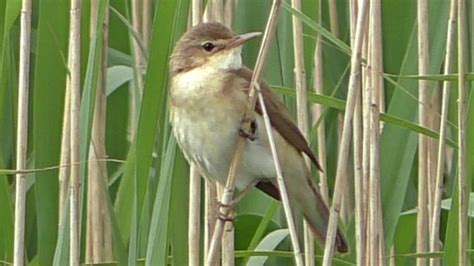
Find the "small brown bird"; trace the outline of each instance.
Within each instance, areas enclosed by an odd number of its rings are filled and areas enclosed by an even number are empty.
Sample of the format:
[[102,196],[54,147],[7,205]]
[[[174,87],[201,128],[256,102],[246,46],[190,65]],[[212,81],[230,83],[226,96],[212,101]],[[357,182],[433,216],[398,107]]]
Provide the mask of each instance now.
[[[225,26],[219,23],[204,23],[194,27],[184,34],[176,45],[170,60],[171,83],[170,96],[170,119],[176,139],[188,161],[194,163],[205,177],[225,184],[231,160],[239,133],[244,134],[240,128],[242,116],[248,105],[249,82],[253,73],[242,65],[241,54],[242,44],[261,34],[256,32],[240,35],[236,35]],[[305,139],[292,120],[285,106],[271,90],[266,82],[262,80],[258,82],[262,91],[272,126],[273,134],[276,143],[279,160],[292,207],[300,209],[318,240],[324,245],[329,215],[329,211],[312,180],[310,172],[305,162],[303,154],[309,157],[318,169],[321,169],[316,158]],[[237,190],[244,191],[251,187],[255,186],[279,201],[280,196],[276,180],[276,174],[268,139],[265,129],[260,106],[257,104],[254,115],[255,119],[252,123],[252,131],[248,137],[235,184]],[[336,250],[343,253],[348,251],[348,245],[342,232],[338,229],[335,246]]]

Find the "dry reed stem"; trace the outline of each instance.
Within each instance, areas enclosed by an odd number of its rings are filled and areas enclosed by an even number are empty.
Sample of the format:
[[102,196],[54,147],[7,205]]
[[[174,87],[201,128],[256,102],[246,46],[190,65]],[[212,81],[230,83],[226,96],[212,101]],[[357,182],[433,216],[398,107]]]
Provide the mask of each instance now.
[[[432,213],[430,239],[430,252],[434,252],[439,251],[440,246],[439,231],[441,208],[441,203],[444,186],[443,180],[445,153],[445,142],[447,131],[447,123],[448,117],[450,89],[451,83],[450,81],[443,81],[443,91],[441,108],[440,135],[438,145],[437,165],[435,183],[436,181],[433,204],[434,204]],[[450,74],[452,71],[452,62],[453,56],[457,9],[457,1],[452,1],[450,7],[450,11],[447,34],[447,40],[444,64],[444,74]],[[439,265],[440,260],[436,258],[433,258],[429,260],[431,266]]]
[[[25,170],[27,165],[28,129],[28,102],[30,58],[31,19],[32,0],[22,0],[21,16],[20,55],[19,69],[18,100],[17,131],[16,162],[16,170]],[[26,199],[27,186],[25,174],[17,173],[16,178],[15,211],[14,232],[14,243],[13,266],[20,266],[24,265],[25,251],[25,233]]]
[[[337,0],[328,0],[329,13],[330,25],[330,30],[336,37],[340,37],[339,27],[339,23],[337,9]],[[350,196],[350,191],[346,185],[342,201],[340,217],[344,225],[347,221],[347,220],[350,215],[351,203],[349,202]],[[338,113],[338,144],[340,144],[342,133],[343,117],[342,113]],[[346,179],[346,183],[348,178],[349,174],[346,168],[346,171],[343,175]]]
[[[250,123],[258,96],[261,98],[261,94],[257,88],[259,78],[261,74],[266,57],[276,28],[277,20],[281,4],[281,0],[274,0],[272,6],[264,34],[262,43],[249,87],[249,104],[243,117],[241,126],[245,130],[250,129]],[[288,196],[285,188],[276,154],[274,147],[273,138],[271,134],[271,129],[263,100],[260,104],[267,129],[269,132],[269,139],[273,157],[278,177],[277,178],[288,224],[291,238],[294,249],[295,260],[297,265],[304,265],[300,251],[293,220],[291,216],[291,211],[289,208]],[[246,138],[240,137],[237,143],[234,155],[231,162],[223,197],[221,201],[222,205],[220,211],[223,215],[228,215],[230,209],[226,206],[232,201],[235,179],[246,142]],[[209,265],[217,255],[217,251],[222,233],[223,227],[223,221],[218,219],[214,232],[209,251],[207,263]]]
[[71,0],[70,29],[69,49],[71,53],[69,65],[71,79],[70,86],[71,91],[70,96],[71,127],[70,131],[71,149],[71,164],[72,162],[70,177],[70,237],[70,265],[73,266],[79,265],[80,259],[80,209],[79,205],[80,199],[80,170],[79,165],[73,163],[80,162],[80,138],[79,136],[80,128],[80,67],[81,15],[81,0]]
[[[366,213],[364,201],[365,196],[366,196],[363,179],[364,178],[363,171],[363,134],[362,123],[363,125],[362,116],[362,95],[359,94],[355,106],[353,122],[353,143],[354,173],[354,179],[355,219],[356,261],[357,265],[366,265],[366,218]],[[357,2],[352,0],[350,7],[350,32],[351,46],[353,46],[355,35],[355,31],[357,12]],[[363,81],[366,78],[362,75]]]
[[330,23],[330,29],[333,34],[337,37],[340,35],[339,30],[339,24],[337,10],[337,0],[328,0],[329,13]]
[[[60,165],[64,167],[59,167],[59,172],[58,176],[59,184],[59,217],[58,226],[62,225],[62,220],[64,216],[65,205],[67,201],[68,190],[69,186],[70,165],[70,157],[71,153],[70,148],[71,148],[70,139],[71,134],[70,133],[70,75],[67,75],[66,79],[65,90],[64,106],[63,121],[62,129],[61,146]],[[70,62],[71,55],[71,51],[69,49],[68,54],[67,62]]]
[[131,83],[129,87],[129,118],[128,133],[130,142],[134,142],[136,131],[138,124],[139,103],[141,98],[144,83],[143,78],[143,74],[145,67],[145,56],[141,49],[139,41],[143,42],[142,25],[141,27],[142,9],[141,0],[133,0],[131,8],[132,22],[132,26],[135,33],[130,32],[131,46],[131,52],[133,56],[134,64],[134,83]]
[[[294,67],[296,94],[297,120],[298,126],[304,137],[307,139],[308,125],[308,115],[307,111],[308,106],[307,102],[306,73],[304,62],[303,32],[301,19],[294,15],[292,17],[292,27],[294,51],[295,69]],[[306,220],[304,223],[304,241],[305,263],[306,266],[310,266],[314,265],[314,237],[313,233],[309,228]],[[292,8],[299,11],[301,10],[301,0],[292,0],[291,3]],[[306,164],[309,170],[310,166],[309,158],[305,157]]]
[[200,175],[196,168],[197,167],[193,164],[190,165],[189,188],[189,199],[188,236],[188,250],[189,254],[188,261],[190,266],[196,266],[200,265],[199,257],[200,253],[200,214],[201,192],[201,182]]
[[[318,121],[320,121],[317,127],[318,158],[320,164],[323,169],[326,169],[326,153],[325,122],[322,117],[323,109],[321,105],[317,104],[312,104],[312,125],[313,127],[317,125]],[[319,34],[316,38],[315,46],[314,59],[314,77],[313,90],[318,94],[324,95],[323,88],[323,61],[321,36]],[[329,205],[329,198],[327,178],[326,171],[322,172],[319,172],[319,186],[322,197],[325,203]],[[318,22],[321,23],[321,1],[319,1],[318,16]]]
[[381,18],[381,5],[380,0],[372,0],[370,3],[370,25],[369,30],[370,52],[371,54],[369,63],[370,67],[371,83],[370,100],[370,153],[369,198],[369,225],[371,234],[368,239],[370,251],[372,255],[371,262],[372,265],[384,265],[383,246],[383,235],[382,216],[380,190],[380,117],[379,103],[380,90],[383,90],[383,81],[382,74],[383,70],[382,55],[382,41]]
[[236,5],[236,1],[234,0],[226,0],[224,8],[224,24],[230,28],[232,28],[234,17],[235,9]]
[[193,26],[198,24],[202,22],[202,0],[192,0],[192,24]]
[[[418,154],[419,158],[418,163],[418,189],[417,236],[416,253],[423,253],[427,251],[428,238],[427,238],[429,230],[428,209],[428,139],[423,135],[419,136]],[[417,7],[418,35],[418,71],[419,75],[424,75],[428,74],[429,68],[429,50],[428,27],[428,0],[419,0]],[[428,80],[419,80],[419,121],[421,126],[427,127],[429,122],[428,115],[429,110],[428,106],[429,84]],[[418,266],[426,265],[426,258],[418,257],[417,262]]]
[[467,39],[466,4],[464,0],[459,0],[457,12],[458,18],[458,87],[458,139],[459,143],[458,150],[458,208],[459,215],[458,228],[458,246],[459,250],[458,259],[459,265],[467,265],[467,252],[469,235],[468,232],[468,221],[469,193],[467,184],[466,161],[466,112],[467,90],[466,83],[467,61]]
[[[112,246],[110,217],[108,217],[106,196],[103,192],[108,190],[102,186],[106,183],[107,176],[106,157],[105,137],[106,115],[107,57],[108,39],[108,17],[106,13],[103,21],[98,21],[98,11],[99,1],[96,0],[91,3],[91,16],[90,31],[91,39],[102,39],[102,46],[99,78],[95,101],[93,119],[91,139],[89,153],[88,176],[89,180],[88,185],[87,212],[86,253],[85,260],[89,263],[96,263],[112,260]],[[102,38],[97,35],[97,29],[98,23],[104,23]]]
[[285,215],[294,251],[295,261],[296,265],[300,266],[304,265],[300,250],[299,243],[296,232],[296,228],[295,224],[293,220],[292,213],[286,188],[279,163],[277,151],[272,132],[272,127],[265,105],[264,99],[258,84],[256,84],[255,87],[257,91],[259,103],[262,110],[262,113],[268,137],[273,158],[277,175],[277,180],[279,189],[284,207]]
[[[201,187],[201,180],[200,175],[195,165],[193,163],[190,165],[189,186],[189,206],[188,229],[188,262],[190,266],[196,266],[200,265],[200,231]],[[191,8],[192,24],[194,26],[200,23],[202,19],[202,0],[193,0]]]
[[355,205],[355,232],[357,265],[366,265],[366,233],[366,223],[363,200],[364,196],[363,184],[362,161],[362,116],[361,97],[359,96],[356,103],[353,121],[353,135],[354,179]]
[[329,221],[323,260],[323,265],[331,265],[331,261],[333,256],[334,250],[335,238],[337,230],[338,218],[341,206],[342,197],[345,190],[345,177],[341,175],[347,170],[347,163],[349,152],[351,132],[351,122],[360,85],[360,74],[361,56],[363,35],[363,31],[365,27],[367,15],[367,0],[362,0],[358,14],[354,47],[351,57],[351,72],[348,89],[348,93],[344,118],[344,123],[341,144],[339,148],[335,189],[333,199],[333,203],[330,209],[330,217]]
[[[371,98],[370,89],[372,85],[371,72],[369,69],[370,65],[366,67],[362,67],[362,95],[361,99],[362,103],[362,146],[362,178],[361,182],[362,188],[362,206],[365,229],[364,235],[365,239],[365,244],[364,248],[365,252],[365,265],[369,265],[373,261],[368,242],[371,234],[369,223],[368,218],[369,220],[369,196],[370,190],[369,186],[370,172],[370,106],[370,99]],[[367,62],[371,61],[372,54],[369,52],[371,49],[371,43],[369,40],[369,34],[367,32],[364,36],[363,58],[366,58]]]
[[[221,259],[222,257],[221,264],[224,265],[233,266],[235,261],[234,246],[234,227],[233,223],[229,222],[224,224],[224,228],[222,237],[221,254]],[[225,188],[217,183],[218,184],[217,189],[217,198],[221,198],[223,194],[224,189]],[[235,213],[233,210],[230,210],[229,215],[230,217],[234,217]]]
[[[60,165],[69,165],[71,152],[70,149],[70,79],[68,74],[66,85],[66,89],[64,103],[64,108],[63,121],[61,142],[61,146]],[[60,190],[59,191],[59,226],[62,225],[63,213],[65,205],[67,201],[67,194],[69,185],[69,181],[70,167],[69,166],[65,167],[60,167],[58,177]]]
[[[218,212],[217,208],[218,204],[217,197],[217,183],[206,178],[205,183],[205,216],[204,241],[204,262],[208,262],[210,244],[211,244],[212,235],[215,229],[217,217],[217,212]],[[217,265],[217,256],[212,262],[207,265]]]
[[145,48],[145,49],[149,49],[149,44],[151,36],[151,30],[152,14],[151,9],[152,11],[152,0],[142,0],[142,11],[143,11],[141,24],[142,28],[141,30],[142,34],[143,44]]

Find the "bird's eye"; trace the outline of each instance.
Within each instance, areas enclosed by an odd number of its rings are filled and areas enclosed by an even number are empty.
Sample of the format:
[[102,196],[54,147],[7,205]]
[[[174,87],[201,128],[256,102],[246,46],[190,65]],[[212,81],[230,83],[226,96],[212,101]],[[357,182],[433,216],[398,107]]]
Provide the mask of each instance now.
[[214,44],[210,42],[207,42],[202,45],[203,49],[207,51],[207,52],[211,52],[215,47],[215,45]]

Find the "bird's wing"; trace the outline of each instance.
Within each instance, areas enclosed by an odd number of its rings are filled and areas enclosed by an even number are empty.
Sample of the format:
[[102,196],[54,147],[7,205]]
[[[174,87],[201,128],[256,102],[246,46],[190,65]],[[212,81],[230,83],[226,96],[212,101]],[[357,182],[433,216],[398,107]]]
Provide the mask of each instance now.
[[[270,88],[268,84],[264,80],[260,80],[259,83],[263,96],[270,121],[274,129],[292,146],[297,150],[306,154],[320,171],[323,171],[316,157],[310,148],[307,141],[293,121],[286,107],[274,92]],[[250,83],[252,75],[252,71],[246,68],[240,68],[240,69],[232,71],[238,76]],[[257,101],[256,108],[256,112],[262,115],[261,105]],[[247,90],[248,86],[246,86]]]

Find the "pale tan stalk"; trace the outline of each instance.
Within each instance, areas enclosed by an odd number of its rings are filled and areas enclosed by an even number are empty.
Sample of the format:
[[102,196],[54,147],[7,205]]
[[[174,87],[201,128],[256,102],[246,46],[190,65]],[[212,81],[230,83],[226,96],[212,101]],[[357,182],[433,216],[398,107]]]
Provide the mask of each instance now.
[[[20,51],[18,94],[17,134],[16,159],[16,170],[23,170],[27,168],[28,130],[28,105],[30,56],[31,22],[32,0],[22,0],[21,16]],[[26,207],[26,198],[27,186],[25,174],[17,173],[16,178],[15,210],[14,233],[14,247],[13,266],[23,266],[25,255],[25,229]]]
[[458,209],[459,213],[458,232],[458,244],[459,252],[458,257],[459,265],[463,266],[467,265],[467,252],[469,236],[468,220],[469,198],[469,193],[467,183],[467,179],[466,144],[466,125],[467,117],[466,112],[467,92],[466,79],[468,51],[467,50],[467,41],[466,2],[463,0],[459,0],[458,7],[458,73],[459,71],[458,80],[458,149]]
[[[104,180],[101,186],[107,186],[108,182],[107,167],[106,163],[107,155],[105,148],[106,117],[107,109],[106,107],[107,99],[106,93],[107,85],[108,51],[109,45],[109,10],[107,7],[104,12],[103,31],[101,62],[101,73],[100,80],[102,89],[100,111],[101,113],[102,131],[103,142],[102,153],[98,160],[99,162],[103,161],[102,165],[103,169],[103,176]],[[103,234],[104,238],[103,247],[104,248],[103,255],[104,253],[103,261],[113,261],[112,232],[112,227],[111,218],[107,209],[107,203],[106,199],[107,195],[103,191],[108,191],[108,187],[102,187],[102,204],[103,227],[104,231]]]
[[[417,242],[416,249],[417,253],[423,253],[427,251],[429,226],[428,213],[428,138],[420,134],[419,139],[419,148],[418,153],[419,157],[418,164],[418,202],[417,225]],[[424,75],[428,74],[429,68],[429,63],[428,14],[428,4],[427,0],[419,0],[417,7],[418,33],[418,71],[419,75]],[[419,80],[419,121],[421,126],[427,127],[429,122],[427,117],[428,107],[429,82],[426,80]],[[418,266],[426,265],[427,260],[418,256],[417,261]]]
[[202,0],[192,0],[192,24],[193,26],[198,24],[202,22]]
[[[362,154],[363,148],[362,139],[363,141],[362,118],[362,95],[359,94],[356,102],[353,121],[353,147],[354,169],[354,177],[355,221],[355,236],[356,240],[355,245],[357,265],[367,265],[366,260],[366,218],[366,212],[364,202],[364,198],[366,194],[363,179],[363,158]],[[357,1],[351,1],[350,8],[350,20],[351,46],[353,46],[355,36],[355,32],[357,12]],[[362,73],[363,83],[365,79],[363,71]]]
[[330,29],[333,34],[338,37],[340,35],[339,32],[339,24],[337,10],[337,0],[328,0],[329,11],[330,23]]
[[364,217],[366,224],[365,230],[366,244],[365,250],[366,252],[367,265],[372,265],[377,255],[372,252],[370,240],[372,235],[374,235],[373,229],[370,225],[370,219],[369,215],[370,209],[369,203],[370,199],[370,173],[371,155],[370,151],[371,139],[371,110],[372,84],[372,72],[371,68],[372,56],[372,50],[371,33],[367,28],[365,32],[362,55],[366,60],[367,64],[362,69],[362,81],[363,89],[361,90],[362,96],[362,120],[363,124],[362,126],[363,130],[362,149],[362,166],[363,178],[362,182],[364,195],[363,197]]
[[151,30],[152,14],[151,9],[152,11],[152,0],[142,0],[142,11],[143,11],[141,24],[142,28],[141,33],[142,31],[143,46],[144,44],[145,49],[148,49],[151,36]]
[[[308,139],[308,113],[306,79],[306,72],[304,62],[303,32],[301,20],[296,16],[292,15],[292,26],[293,38],[294,54],[295,66],[294,70],[295,78],[296,96],[297,118],[297,124],[304,137]],[[314,236],[306,221],[304,223],[304,241],[305,261],[305,265],[308,266],[314,265]],[[301,11],[301,0],[291,0],[291,6],[296,10]],[[309,158],[306,158],[306,164],[310,169],[310,163]]]
[[[440,247],[439,230],[441,207],[441,203],[444,186],[443,182],[445,147],[445,142],[447,131],[447,124],[449,105],[450,87],[452,82],[448,81],[443,81],[443,91],[441,108],[440,135],[438,145],[437,167],[435,181],[436,181],[433,204],[432,220],[430,239],[430,252],[434,252],[439,251]],[[444,74],[450,74],[452,71],[452,63],[455,40],[455,34],[457,10],[457,1],[452,1],[451,3],[447,34],[447,40],[444,64]],[[432,258],[430,261],[430,266],[435,266],[440,264],[440,260],[436,258]]]
[[354,171],[354,181],[355,203],[355,231],[356,247],[355,245],[357,260],[357,265],[366,265],[366,233],[365,235],[366,227],[366,222],[363,201],[364,196],[363,193],[363,183],[362,181],[363,177],[362,168],[363,170],[362,161],[362,116],[361,97],[359,96],[356,103],[353,121],[353,143]]
[[[331,32],[338,38],[340,34],[339,29],[339,25],[337,9],[337,0],[328,0],[330,27]],[[342,202],[340,214],[341,221],[345,224],[346,223],[351,211],[350,193],[348,186],[345,186],[344,195],[342,198]],[[344,120],[342,113],[338,113],[338,138],[339,146],[341,141],[343,120]],[[342,174],[346,179],[346,183],[348,182],[349,178],[348,179],[349,173],[347,167],[345,170],[346,172]]]
[[190,266],[196,266],[200,265],[199,257],[200,251],[200,215],[201,193],[201,182],[200,175],[196,168],[195,164],[191,164],[190,169],[190,174],[189,179],[190,185],[189,194],[189,220],[188,242],[189,256],[188,260]]
[[[98,129],[101,126],[97,124],[99,122],[100,116],[97,109],[94,110],[93,125],[89,153],[88,176],[89,180],[87,190],[87,215],[86,246],[85,263],[92,263],[99,262],[101,257],[101,243],[103,242],[102,235],[103,230],[100,215],[101,204],[100,197],[100,181],[98,176],[102,174],[98,162],[94,162],[92,161],[98,159],[93,143],[96,141],[100,141],[101,135]],[[90,31],[91,39],[95,38],[97,33],[96,31],[98,20],[98,0],[91,0]],[[95,105],[100,104],[100,85],[96,92]]]
[[88,176],[89,180],[88,185],[87,212],[86,253],[86,262],[91,263],[97,263],[112,260],[111,239],[110,230],[111,232],[110,218],[107,211],[106,195],[104,193],[107,189],[102,186],[107,183],[106,150],[105,146],[106,106],[107,54],[108,41],[107,37],[108,33],[108,18],[106,15],[103,22],[98,20],[98,11],[99,1],[95,0],[91,4],[91,18],[90,31],[91,39],[98,38],[96,30],[99,22],[104,24],[102,37],[101,66],[96,93],[95,106],[93,117],[91,140],[89,151]]
[[[62,127],[61,150],[60,161],[60,165],[65,167],[60,167],[58,181],[59,179],[59,192],[60,196],[59,201],[59,226],[62,225],[63,214],[64,209],[67,199],[67,194],[69,185],[70,163],[70,154],[71,156],[70,145],[70,78],[68,74],[66,85],[66,89],[64,103],[63,125]],[[70,59],[67,60],[70,61]]]
[[383,90],[383,81],[382,74],[383,70],[382,55],[381,6],[380,0],[371,0],[370,5],[370,35],[370,51],[371,55],[370,60],[371,89],[370,106],[370,155],[369,200],[369,225],[371,234],[368,239],[370,251],[373,257],[371,259],[371,265],[384,265],[383,246],[383,233],[380,188],[380,114],[379,105],[380,90]]
[[226,0],[224,8],[224,22],[227,27],[232,28],[234,18],[234,14],[235,10],[236,2],[235,0]]
[[129,105],[130,110],[129,119],[129,129],[128,127],[129,135],[129,140],[133,141],[135,137],[136,130],[138,123],[138,103],[141,99],[143,87],[143,74],[145,67],[145,56],[140,48],[139,41],[143,41],[141,28],[142,30],[141,21],[142,14],[141,9],[142,7],[141,2],[144,0],[132,0],[131,12],[132,18],[132,26],[136,33],[136,37],[131,34],[130,32],[130,36],[132,44],[132,53],[134,61],[135,80],[134,84],[131,84],[129,90],[130,90]]
[[[322,105],[316,104],[312,104],[312,115],[313,119],[312,124],[313,127],[317,125],[317,129],[318,155],[319,162],[323,170],[327,169],[326,168],[326,153],[325,122],[322,116],[323,109]],[[323,61],[321,36],[319,34],[316,38],[314,57],[314,79],[313,90],[318,94],[324,95],[323,86]],[[319,186],[322,197],[325,203],[329,205],[329,196],[328,189],[327,176],[326,171],[319,172]],[[321,23],[321,1],[319,1],[318,15],[317,15],[319,23]],[[319,122],[319,125],[316,124]]]
[[[209,251],[212,237],[215,230],[216,222],[218,210],[217,211],[218,206],[217,189],[217,183],[211,180],[207,179],[205,181],[205,211],[204,209],[205,214],[204,221],[205,225],[204,230],[204,262],[207,262],[209,257]],[[217,265],[218,257],[214,257],[207,265]]]
[[71,79],[70,87],[71,91],[70,96],[71,127],[70,131],[71,149],[71,164],[72,162],[70,177],[70,265],[73,266],[79,265],[80,259],[80,208],[79,204],[80,200],[80,166],[77,164],[80,160],[80,98],[80,66],[81,18],[81,0],[71,0],[70,28],[69,49],[71,53],[69,68]]
[[[190,266],[200,266],[200,226],[201,194],[201,180],[200,175],[195,165],[192,162],[190,166],[189,185],[189,206],[188,229],[188,261]],[[192,27],[200,23],[202,19],[202,0],[192,0],[192,9],[191,13],[192,17]],[[207,244],[205,249],[207,251]]]
[[343,134],[342,135],[341,144],[339,148],[336,176],[335,192],[333,198],[333,203],[330,210],[330,215],[323,259],[323,265],[331,265],[332,258],[334,253],[335,238],[337,230],[338,218],[341,207],[342,196],[345,189],[345,177],[341,175],[347,170],[347,162],[349,153],[351,134],[351,123],[358,94],[359,92],[361,75],[360,77],[361,56],[363,36],[367,15],[367,0],[362,0],[358,14],[354,47],[351,57],[351,72],[348,89],[348,93],[344,118]]
[[277,179],[279,190],[281,195],[285,213],[286,221],[287,221],[291,239],[294,251],[295,261],[296,265],[305,265],[302,258],[298,240],[297,236],[295,223],[292,216],[292,213],[286,188],[279,163],[277,151],[273,136],[272,127],[268,114],[266,110],[265,103],[263,96],[261,92],[258,84],[254,84],[256,89],[260,107],[261,107],[262,111],[263,118],[265,123],[265,128],[267,132],[268,137],[273,158],[277,175]]
[[[224,265],[229,266],[233,266],[235,261],[234,246],[234,227],[233,223],[224,223],[224,228],[222,238],[222,243],[221,258],[222,256],[221,264]],[[217,198],[221,198],[223,194],[224,188],[223,186],[219,185],[217,187]],[[235,213],[234,210],[230,210],[229,215],[230,217],[234,217]]]
[[[247,108],[242,120],[242,126],[243,130],[249,130],[251,118],[253,114],[257,98],[262,98],[258,88],[258,81],[262,72],[263,66],[276,28],[277,20],[281,4],[281,0],[274,0],[272,6],[261,46],[255,67],[249,87],[249,105]],[[303,260],[300,251],[296,233],[295,227],[289,207],[288,197],[280,169],[271,131],[271,127],[265,107],[262,99],[260,104],[269,138],[271,148],[277,174],[277,178],[287,220],[294,251],[296,265],[303,265]],[[246,142],[246,138],[240,137],[237,143],[234,155],[231,162],[226,185],[224,191],[224,195],[221,201],[221,205],[220,212],[224,215],[229,215],[229,209],[228,205],[231,201],[233,197],[235,179]],[[217,250],[220,243],[223,227],[223,220],[218,220],[214,231],[209,250],[209,256],[207,259],[207,265],[209,265],[217,255]]]
[[208,22],[215,21],[219,22],[224,23],[223,10],[223,5],[222,0],[209,0],[205,9],[204,14],[204,22]]

